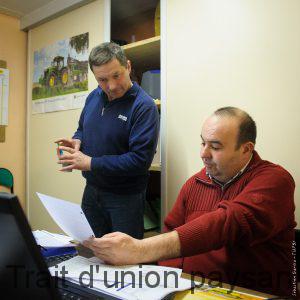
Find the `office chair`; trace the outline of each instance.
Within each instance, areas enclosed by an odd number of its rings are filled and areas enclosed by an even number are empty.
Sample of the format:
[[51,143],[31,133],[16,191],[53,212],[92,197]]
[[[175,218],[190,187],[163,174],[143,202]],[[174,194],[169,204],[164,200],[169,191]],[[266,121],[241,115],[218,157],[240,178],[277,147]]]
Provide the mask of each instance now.
[[10,188],[12,194],[13,192],[14,194],[14,182],[12,173],[7,169],[5,168],[0,168],[0,186],[4,186]]

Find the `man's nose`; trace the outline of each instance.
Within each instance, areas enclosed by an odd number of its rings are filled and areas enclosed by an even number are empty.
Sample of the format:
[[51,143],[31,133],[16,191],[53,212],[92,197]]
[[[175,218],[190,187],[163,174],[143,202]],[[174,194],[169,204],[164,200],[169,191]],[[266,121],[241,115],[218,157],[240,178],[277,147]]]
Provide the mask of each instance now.
[[202,146],[201,148],[200,155],[202,159],[205,158],[210,158],[211,156],[211,154],[209,150],[209,147],[205,145],[206,146]]
[[110,91],[113,91],[116,87],[116,82],[113,80],[112,80],[108,82],[108,87]]

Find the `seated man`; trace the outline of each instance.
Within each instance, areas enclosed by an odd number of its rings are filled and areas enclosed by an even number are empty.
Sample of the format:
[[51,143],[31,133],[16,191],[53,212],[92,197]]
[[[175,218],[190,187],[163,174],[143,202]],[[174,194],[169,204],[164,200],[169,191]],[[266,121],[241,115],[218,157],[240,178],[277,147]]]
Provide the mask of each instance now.
[[256,137],[256,124],[246,112],[234,107],[225,107],[218,110],[204,122],[201,135],[202,141],[201,157],[205,167],[186,182],[182,188],[175,204],[165,221],[167,233],[142,240],[137,240],[118,232],[108,234],[99,239],[95,238],[84,243],[87,247],[91,248],[96,256],[110,264],[133,264],[151,262],[159,260],[160,264],[182,268],[184,272],[197,274],[218,281],[278,295],[291,296],[293,287],[292,268],[293,263],[292,250],[295,223],[294,214],[294,192],[295,184],[290,174],[280,166],[261,159],[254,149]]

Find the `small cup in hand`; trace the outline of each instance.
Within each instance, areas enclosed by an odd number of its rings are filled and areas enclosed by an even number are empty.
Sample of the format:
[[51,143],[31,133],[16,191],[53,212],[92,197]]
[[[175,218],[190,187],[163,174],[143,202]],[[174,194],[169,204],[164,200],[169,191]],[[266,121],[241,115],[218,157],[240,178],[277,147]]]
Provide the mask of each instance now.
[[[59,143],[57,143],[59,151],[59,154],[62,155],[63,155],[63,150],[59,149]],[[62,166],[65,167],[70,165],[67,163],[63,163]],[[72,172],[72,169],[68,169],[70,170],[62,170],[65,172]]]

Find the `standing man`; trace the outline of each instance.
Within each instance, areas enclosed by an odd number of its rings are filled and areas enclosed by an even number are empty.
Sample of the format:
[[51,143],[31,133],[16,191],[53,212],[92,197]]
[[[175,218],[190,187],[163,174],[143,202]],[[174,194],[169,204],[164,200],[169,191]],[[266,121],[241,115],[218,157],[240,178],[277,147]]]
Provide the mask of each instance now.
[[[59,145],[58,154],[60,164],[69,165],[62,167],[61,171],[76,169],[81,170],[83,175],[86,179],[86,185],[82,200],[82,208],[96,236],[100,237],[108,232],[120,231],[139,239],[143,237],[143,218],[144,206],[148,176],[148,170],[153,159],[157,144],[159,128],[159,115],[153,99],[136,83],[130,80],[131,65],[120,46],[114,43],[104,43],[92,49],[89,58],[89,64],[99,86],[89,94],[79,120],[79,126],[72,139],[61,139],[57,141]],[[64,150],[64,154],[60,155],[59,150]]]
[[95,238],[85,242],[85,245],[93,250],[95,255],[109,263],[116,264],[135,264],[160,260],[160,264],[182,268],[184,272],[212,279],[215,283],[225,282],[235,286],[240,286],[290,298],[295,292],[293,249],[295,218],[294,192],[295,186],[293,178],[285,169],[278,165],[262,159],[254,149],[256,138],[256,124],[246,112],[234,107],[225,107],[217,110],[204,123],[201,136],[202,140],[201,157],[205,167],[184,184],[172,209],[165,220],[166,233],[139,241],[121,233],[111,233],[99,239]]

